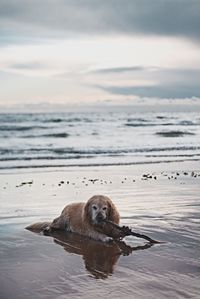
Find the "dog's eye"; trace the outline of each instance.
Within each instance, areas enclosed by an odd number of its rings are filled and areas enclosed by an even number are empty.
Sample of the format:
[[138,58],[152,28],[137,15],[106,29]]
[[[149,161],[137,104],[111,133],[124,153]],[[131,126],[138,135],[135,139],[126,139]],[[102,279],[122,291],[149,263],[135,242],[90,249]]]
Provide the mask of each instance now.
[[92,208],[95,210],[97,210],[97,206],[93,205]]
[[103,207],[104,212],[106,209],[107,211],[107,207]]

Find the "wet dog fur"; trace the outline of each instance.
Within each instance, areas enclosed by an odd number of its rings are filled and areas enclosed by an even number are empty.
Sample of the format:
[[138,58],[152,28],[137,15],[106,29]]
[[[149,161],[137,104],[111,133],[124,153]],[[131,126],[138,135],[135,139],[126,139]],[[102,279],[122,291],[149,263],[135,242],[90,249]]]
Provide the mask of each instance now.
[[92,239],[99,240],[105,242],[109,242],[113,240],[108,228],[103,220],[108,220],[113,222],[119,224],[120,217],[118,212],[115,206],[109,197],[102,195],[95,195],[89,199],[86,203],[82,202],[69,204],[63,210],[60,216],[51,222],[41,222],[30,225],[26,229],[34,231],[39,231],[50,232],[53,230],[61,230],[75,233],[92,238]]

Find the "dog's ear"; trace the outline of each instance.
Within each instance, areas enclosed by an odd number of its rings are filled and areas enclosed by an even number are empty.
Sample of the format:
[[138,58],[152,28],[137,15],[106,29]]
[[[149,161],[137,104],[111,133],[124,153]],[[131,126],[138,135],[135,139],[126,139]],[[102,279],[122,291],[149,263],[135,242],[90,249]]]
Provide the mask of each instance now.
[[110,199],[109,202],[109,209],[108,218],[110,219],[107,219],[117,224],[119,224],[120,216],[114,204]]
[[84,210],[84,218],[86,222],[91,222],[92,221],[91,214],[91,202],[89,199],[85,205]]

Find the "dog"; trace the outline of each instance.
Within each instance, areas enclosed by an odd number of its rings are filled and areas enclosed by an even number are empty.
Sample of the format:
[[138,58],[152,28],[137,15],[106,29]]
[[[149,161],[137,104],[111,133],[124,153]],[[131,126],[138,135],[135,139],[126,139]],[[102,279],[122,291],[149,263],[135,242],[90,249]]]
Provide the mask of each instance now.
[[111,221],[119,225],[120,216],[118,211],[114,204],[109,197],[102,195],[95,195],[89,199],[86,203],[81,202],[77,203],[73,203],[66,206],[59,217],[53,220],[53,222],[49,223],[48,222],[38,223],[26,227],[26,229],[36,231],[44,231],[44,233],[49,233],[53,230],[64,230],[70,232],[76,233],[80,235],[86,236],[95,240],[106,242],[112,242],[113,240],[112,233],[107,225],[106,226],[105,220]]

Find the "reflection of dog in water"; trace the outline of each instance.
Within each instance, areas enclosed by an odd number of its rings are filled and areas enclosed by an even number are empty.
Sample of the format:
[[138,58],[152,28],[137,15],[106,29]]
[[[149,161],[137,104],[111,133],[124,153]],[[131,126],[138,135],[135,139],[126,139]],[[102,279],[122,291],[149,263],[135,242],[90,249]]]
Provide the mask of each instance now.
[[131,247],[125,244],[125,242],[120,241],[116,241],[112,243],[107,244],[90,239],[84,237],[74,233],[65,233],[62,231],[53,231],[47,234],[53,237],[55,243],[61,245],[66,251],[70,253],[74,253],[82,256],[85,264],[86,269],[96,278],[104,279],[113,274],[115,264],[116,264],[121,254],[122,255],[127,255],[131,254],[134,250],[143,250],[148,248],[152,246],[152,244],[148,243],[142,246]]

